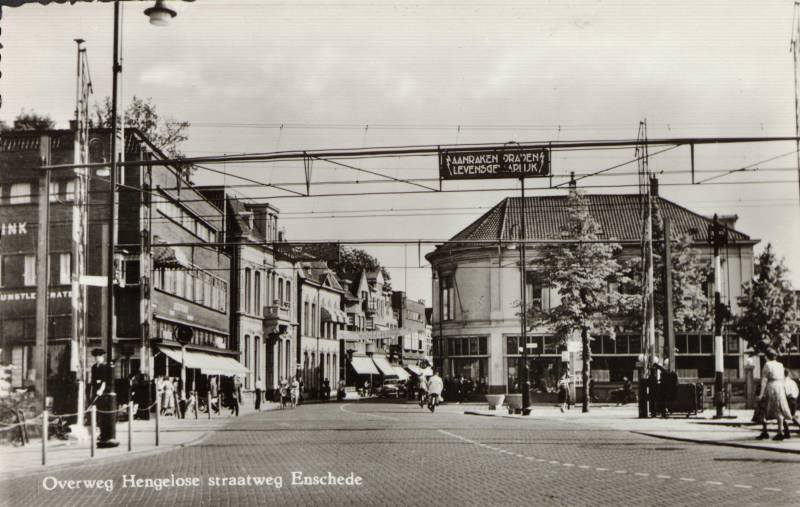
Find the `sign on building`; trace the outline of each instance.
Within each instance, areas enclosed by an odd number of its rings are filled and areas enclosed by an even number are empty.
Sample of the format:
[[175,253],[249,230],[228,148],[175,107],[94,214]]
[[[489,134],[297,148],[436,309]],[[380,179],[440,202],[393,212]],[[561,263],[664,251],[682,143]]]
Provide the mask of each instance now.
[[550,151],[546,148],[529,148],[507,147],[503,148],[465,150],[439,150],[439,160],[440,178],[444,180],[475,179],[514,178],[545,177],[550,175]]

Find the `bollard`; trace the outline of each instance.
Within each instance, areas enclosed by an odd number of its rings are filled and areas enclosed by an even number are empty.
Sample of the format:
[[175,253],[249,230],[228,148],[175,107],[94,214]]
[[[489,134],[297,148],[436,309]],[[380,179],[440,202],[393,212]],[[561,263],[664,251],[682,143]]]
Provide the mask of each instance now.
[[155,424],[155,445],[159,447],[159,420],[161,408],[160,398],[161,397],[157,396],[156,401]]
[[210,421],[211,417],[212,408],[211,403],[211,395],[209,390],[207,393],[207,408],[208,418]]
[[42,416],[43,423],[42,434],[42,465],[46,465],[46,451],[48,436],[48,411],[43,409]]
[[96,423],[96,406],[92,405],[90,408],[90,456],[93,457],[95,456],[95,445]]
[[128,405],[128,451],[130,452],[132,449],[132,431],[133,409],[133,404],[129,402]]

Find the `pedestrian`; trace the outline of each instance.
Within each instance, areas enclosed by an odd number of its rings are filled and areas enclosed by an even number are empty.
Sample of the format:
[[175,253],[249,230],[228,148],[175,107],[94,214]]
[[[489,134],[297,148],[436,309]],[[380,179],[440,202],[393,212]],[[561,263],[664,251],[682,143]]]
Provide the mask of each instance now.
[[777,361],[777,353],[771,348],[765,352],[767,359],[762,371],[760,399],[766,399],[762,423],[762,433],[756,438],[760,440],[769,438],[767,430],[767,421],[773,419],[777,420],[777,432],[773,440],[780,441],[785,438],[782,432],[784,420],[792,418],[786,395],[786,384],[784,376],[785,369],[781,363]]
[[434,412],[435,408],[438,403],[443,391],[444,385],[436,370],[434,370],[433,376],[431,376],[427,383],[428,399],[428,407],[431,412]]
[[231,410],[229,416],[235,414],[238,418],[239,412],[239,400],[240,396],[239,391],[240,387],[240,383],[237,382],[238,378],[233,378],[235,379],[223,383],[223,395],[228,404],[228,406]]
[[260,411],[261,404],[261,400],[263,388],[263,384],[260,375],[255,384],[255,407],[254,405],[255,410]]
[[299,400],[301,384],[297,378],[294,378],[290,386],[290,392],[291,404],[292,408],[296,408]]
[[281,405],[281,409],[285,409],[290,400],[289,384],[285,377],[281,377],[279,387],[280,399]]
[[175,406],[175,388],[171,378],[167,377],[162,384],[162,398],[161,415],[167,416],[170,415],[176,415]]
[[562,375],[558,382],[557,386],[558,392],[558,400],[561,405],[560,410],[563,413],[565,409],[569,409],[569,380],[570,382],[569,374],[566,370]]
[[[797,384],[791,376],[791,372],[787,369],[785,369],[785,391],[790,411],[791,418],[800,429],[800,422],[798,421],[797,410],[797,402],[800,392]],[[784,433],[783,431],[784,438],[790,438],[790,434],[788,420],[784,419]]]
[[219,404],[219,389],[218,380],[216,376],[212,376],[210,383],[210,400],[212,407],[209,407],[209,410],[213,409],[215,413],[219,414],[220,409]]

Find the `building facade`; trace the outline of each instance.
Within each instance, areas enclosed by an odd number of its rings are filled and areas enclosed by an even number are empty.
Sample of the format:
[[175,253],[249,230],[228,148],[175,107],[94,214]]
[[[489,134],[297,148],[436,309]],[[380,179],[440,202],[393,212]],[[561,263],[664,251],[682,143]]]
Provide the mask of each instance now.
[[[522,199],[508,197],[455,236],[454,240],[490,240],[488,244],[449,244],[440,246],[427,256],[433,268],[433,300],[432,323],[434,361],[446,376],[464,375],[473,379],[486,379],[491,392],[506,392],[517,380],[521,356],[519,305],[521,280],[518,250],[509,249],[518,238]],[[622,257],[640,256],[639,195],[587,195],[588,210],[602,228],[602,239],[614,240],[623,246]],[[592,376],[597,382],[616,381],[634,377],[637,358],[642,351],[641,335],[617,334],[616,339],[597,337],[592,342]],[[724,253],[722,298],[735,315],[742,282],[750,279],[753,273],[753,247],[758,241],[733,229],[735,219],[729,219],[729,244]],[[714,374],[713,338],[708,332],[676,334],[676,371],[683,379],[712,379]],[[526,197],[527,240],[559,239],[561,229],[567,219],[567,196]],[[541,379],[546,383],[557,375],[567,348],[545,329],[535,329],[528,332],[530,376],[532,380]],[[673,235],[688,234],[693,238],[693,247],[710,262],[711,248],[705,240],[710,219],[657,196],[662,213],[670,219]],[[725,375],[730,378],[743,376],[745,345],[736,337],[726,333],[724,344]],[[559,305],[557,291],[543,288],[531,271],[525,275],[528,302],[538,301],[544,309]],[[536,247],[527,246],[529,263],[536,263]],[[708,286],[708,293],[713,301],[713,286]],[[707,299],[696,304],[710,304]]]
[[[109,203],[108,175],[95,168],[88,174],[86,202],[77,206],[75,169],[52,169],[49,192],[44,191],[41,157],[53,164],[73,164],[75,131],[67,130],[4,132],[0,143],[0,223],[5,232],[0,239],[0,329],[4,362],[15,365],[14,387],[24,386],[35,378],[35,348],[37,321],[35,298],[37,282],[43,281],[36,267],[41,200],[46,194],[49,208],[49,271],[46,282],[49,295],[47,309],[47,379],[56,412],[75,412],[79,381],[86,379],[87,349],[108,346],[106,288],[90,282],[86,277],[106,278],[111,230],[108,225]],[[195,358],[216,357],[233,369],[238,368],[229,338],[228,270],[229,258],[216,243],[224,227],[223,216],[188,183],[179,169],[168,165],[128,163],[166,157],[135,129],[127,129],[124,147],[126,165],[120,167],[118,197],[119,207],[115,241],[115,333],[111,338],[117,390],[124,398],[132,374],[179,376],[178,344],[172,337],[176,325],[188,326],[194,334],[188,348]],[[89,132],[89,162],[100,163],[110,160],[110,130],[97,129]],[[85,223],[86,238],[81,247],[82,262],[76,262],[76,228]],[[83,298],[79,311],[75,301],[77,293]],[[172,242],[192,246],[169,246]]]

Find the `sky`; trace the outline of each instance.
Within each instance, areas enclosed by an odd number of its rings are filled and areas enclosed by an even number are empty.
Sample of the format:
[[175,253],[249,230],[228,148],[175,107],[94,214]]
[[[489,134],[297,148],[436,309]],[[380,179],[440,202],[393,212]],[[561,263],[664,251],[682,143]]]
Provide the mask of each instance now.
[[[639,122],[646,118],[649,138],[700,137],[792,136],[795,132],[793,58],[789,50],[793,24],[793,1],[492,1],[424,2],[197,0],[191,3],[169,2],[179,13],[167,28],[151,26],[142,11],[152,2],[124,2],[122,101],[133,95],[152,98],[161,115],[191,122],[183,152],[191,156],[336,148],[573,140],[636,139]],[[443,184],[446,190],[470,189],[474,191],[376,196],[374,192],[421,190],[411,185],[363,183],[376,177],[322,161],[314,161],[311,182],[338,181],[339,185],[312,184],[312,194],[364,192],[361,196],[296,198],[278,190],[248,186],[236,187],[242,195],[272,203],[282,211],[281,222],[290,240],[341,240],[408,239],[412,245],[365,246],[389,268],[394,288],[431,303],[430,271],[423,256],[431,247],[412,242],[450,238],[504,197],[520,195],[515,180]],[[695,164],[697,181],[742,167],[759,169],[716,178],[711,184],[691,185],[689,151],[685,146],[651,157],[650,167],[661,180],[661,195],[701,214],[738,214],[738,230],[773,246],[789,268],[793,285],[800,288],[800,200],[794,142],[697,146]],[[113,15],[111,3],[28,5],[2,8],[1,120],[11,122],[22,110],[50,115],[60,127],[66,127],[75,107],[75,38],[85,39],[97,102],[110,95]],[[215,165],[226,176],[199,171],[197,183],[245,185],[236,175],[271,183],[304,183],[303,163]],[[591,173],[632,159],[633,149],[553,154],[553,183],[563,183],[570,173]],[[399,178],[437,178],[436,157],[349,161],[355,166]],[[637,192],[636,164],[579,181],[589,192]],[[527,180],[529,195],[554,195],[546,180]]]

